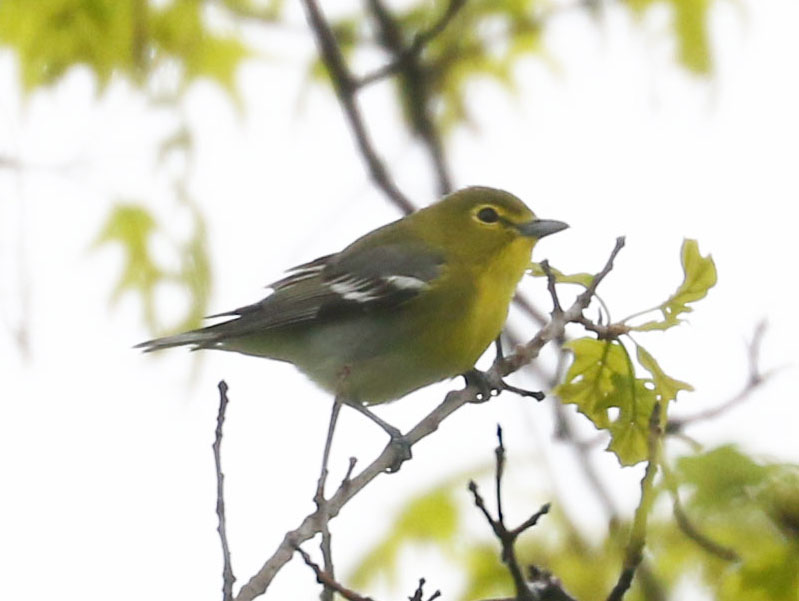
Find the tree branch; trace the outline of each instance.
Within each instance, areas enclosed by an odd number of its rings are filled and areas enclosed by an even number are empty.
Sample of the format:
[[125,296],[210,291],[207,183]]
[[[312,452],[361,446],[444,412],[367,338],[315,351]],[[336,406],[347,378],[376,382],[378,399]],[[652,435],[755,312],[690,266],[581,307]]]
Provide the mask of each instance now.
[[[451,177],[445,160],[443,144],[441,137],[432,117],[430,104],[431,96],[427,73],[420,61],[421,49],[436,35],[442,31],[466,0],[452,0],[440,20],[422,36],[417,36],[411,46],[406,45],[401,28],[388,9],[381,0],[367,0],[368,6],[377,25],[381,45],[393,56],[397,74],[402,78],[402,92],[406,99],[405,105],[414,131],[421,139],[428,150],[436,173],[439,195],[443,196],[452,191]],[[363,79],[355,84],[363,86]]]
[[212,446],[214,455],[217,486],[217,496],[216,511],[218,518],[218,526],[217,530],[219,535],[223,554],[223,601],[229,601],[233,599],[232,587],[236,579],[232,570],[231,557],[227,537],[224,498],[224,475],[221,468],[221,444],[223,436],[223,428],[228,400],[227,392],[228,387],[225,381],[221,380],[218,384],[220,399],[214,442]]
[[368,170],[376,185],[406,214],[412,212],[415,208],[408,198],[403,194],[392,180],[385,166],[373,146],[355,98],[357,87],[344,59],[332,30],[320,10],[316,0],[302,0],[309,24],[314,34],[320,54],[329,74],[338,98],[353,132],[360,151],[367,165]]
[[398,73],[409,59],[418,57],[427,45],[444,30],[457,13],[465,4],[467,0],[450,0],[446,9],[435,23],[427,29],[417,33],[410,45],[395,56],[393,61],[362,77],[357,82],[358,87],[365,87],[382,79]]
[[301,556],[303,560],[313,571],[316,577],[318,583],[323,585],[325,590],[338,593],[348,601],[375,601],[370,597],[364,597],[352,590],[345,587],[336,581],[333,576],[320,568],[319,565],[312,561],[308,553],[298,546],[296,550]]
[[766,372],[762,372],[759,365],[760,349],[766,329],[766,323],[762,320],[756,327],[752,338],[747,349],[749,376],[741,390],[732,397],[716,406],[684,417],[677,417],[669,420],[666,431],[671,435],[682,431],[686,425],[715,418],[727,412],[748,399],[751,394],[775,374],[779,369],[773,369]]
[[513,580],[516,594],[512,601],[576,601],[564,591],[557,580],[550,573],[535,566],[530,566],[526,580],[515,553],[515,543],[518,536],[536,524],[541,517],[549,511],[550,503],[544,505],[516,528],[508,529],[505,524],[502,509],[502,477],[504,473],[505,453],[501,427],[497,426],[498,446],[495,451],[495,478],[497,509],[497,519],[493,518],[488,510],[475,482],[470,480],[468,487],[473,496],[475,504],[485,517],[502,547],[501,559],[507,566]]

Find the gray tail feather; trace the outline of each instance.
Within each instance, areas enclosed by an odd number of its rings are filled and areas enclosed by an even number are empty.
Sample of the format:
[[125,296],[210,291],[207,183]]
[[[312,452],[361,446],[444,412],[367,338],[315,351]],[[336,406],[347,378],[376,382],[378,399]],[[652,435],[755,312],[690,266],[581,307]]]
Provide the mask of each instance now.
[[216,335],[206,330],[195,330],[175,335],[149,340],[135,345],[134,348],[141,348],[145,352],[151,352],[174,347],[188,345],[194,345],[194,349],[203,348],[215,342]]

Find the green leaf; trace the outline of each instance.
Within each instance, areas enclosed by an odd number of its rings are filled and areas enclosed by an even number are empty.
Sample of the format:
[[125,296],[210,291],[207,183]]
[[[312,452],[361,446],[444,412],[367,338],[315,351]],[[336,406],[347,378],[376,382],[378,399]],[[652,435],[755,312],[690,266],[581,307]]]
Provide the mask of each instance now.
[[671,28],[676,40],[677,59],[681,65],[690,71],[699,75],[705,75],[711,72],[712,66],[709,41],[708,16],[714,0],[626,0],[626,4],[637,14],[641,15],[651,7],[657,5],[668,5],[672,13]]
[[74,65],[83,64],[91,68],[101,85],[107,83],[114,69],[133,70],[137,58],[134,52],[134,37],[138,23],[132,0],[52,0],[46,1],[18,0],[3,0],[0,4],[0,43],[12,45],[19,57],[23,87],[28,91],[37,86],[53,83]]
[[763,545],[759,540],[756,546],[760,547],[756,556],[749,558],[729,574],[720,588],[719,598],[723,601],[796,601],[799,596],[799,553],[788,545],[780,544]]
[[650,321],[631,329],[639,331],[664,330],[681,323],[680,315],[693,311],[687,304],[700,300],[706,296],[710,288],[716,284],[717,278],[715,263],[710,255],[704,257],[699,253],[698,244],[695,240],[685,239],[681,249],[681,260],[684,276],[683,281],[674,293],[663,303],[655,309],[662,311],[663,319]]
[[234,79],[237,67],[250,53],[247,47],[239,40],[233,37],[214,34],[203,19],[204,4],[195,0],[174,0],[163,8],[151,8],[149,16],[149,30],[151,34],[151,44],[155,55],[154,62],[170,59],[177,59],[184,67],[183,75],[186,83],[198,77],[208,77],[220,84],[231,94],[235,94]]
[[186,315],[181,323],[174,328],[177,332],[193,329],[199,326],[206,314],[211,292],[211,269],[207,246],[207,231],[204,219],[200,211],[184,191],[179,189],[179,195],[184,204],[190,209],[194,222],[194,227],[191,237],[178,248],[181,258],[180,270],[171,277],[187,291],[191,300]]
[[[567,275],[550,265],[550,270],[558,283],[566,283],[577,284],[587,288],[591,285],[594,279],[594,275],[585,272]],[[535,277],[547,277],[539,262],[531,262],[530,267],[530,273]]]
[[581,338],[567,343],[563,347],[573,352],[573,359],[562,384],[556,387],[553,392],[559,396],[564,403],[577,405],[578,410],[585,415],[599,428],[607,428],[611,424],[608,416],[606,399],[615,392],[617,383],[613,378],[614,374],[630,378],[627,355],[621,344],[613,341],[601,341],[590,338]]
[[[633,365],[625,348],[617,341],[582,338],[566,343],[564,347],[573,352],[573,361],[562,383],[553,392],[561,398],[564,403],[577,405],[578,410],[589,418],[598,428],[607,429],[612,436],[608,449],[616,454],[623,465],[630,465],[646,459],[648,454],[649,421],[655,402],[654,383],[650,380],[635,378]],[[610,408],[618,408],[618,414],[612,421],[609,412]]]
[[431,543],[446,547],[452,543],[458,526],[459,514],[451,486],[447,485],[435,488],[410,501],[393,522],[392,527],[384,539],[365,555],[351,576],[351,580],[356,587],[362,587],[380,576],[385,576],[391,583],[396,575],[400,551],[408,544]]
[[759,486],[765,482],[769,474],[769,470],[758,464],[731,445],[725,445],[699,455],[681,458],[677,464],[677,473],[680,481],[693,487],[694,492],[688,505],[697,510],[708,510],[716,513],[725,505],[739,502],[748,498],[755,487]]
[[622,465],[628,466],[649,459],[650,419],[655,406],[655,394],[647,385],[652,383],[647,380],[614,376],[617,385],[615,391],[607,400],[613,406],[619,408],[619,415],[611,424],[609,428],[611,439],[607,450],[614,452]]
[[674,7],[674,29],[678,42],[678,60],[689,70],[699,74],[706,74],[710,72],[712,63],[709,49],[708,32],[708,13],[712,0],[671,0]]
[[122,203],[113,209],[95,242],[95,248],[111,243],[119,244],[124,252],[123,269],[112,294],[112,304],[119,300],[122,294],[129,291],[135,292],[141,297],[144,308],[145,321],[152,330],[157,329],[157,324],[154,299],[155,286],[164,279],[164,272],[154,263],[149,251],[149,241],[157,226],[150,213],[137,204]]
[[637,344],[637,358],[640,365],[650,372],[655,388],[656,399],[661,402],[664,416],[665,416],[668,402],[676,399],[677,394],[680,390],[693,391],[693,387],[689,384],[670,377],[663,371],[652,355],[641,346]]
[[464,593],[461,598],[465,600],[497,598],[506,597],[509,592],[513,590],[513,584],[506,567],[502,564],[496,543],[479,543],[467,548],[463,562],[464,573],[466,577],[466,581]]
[[190,200],[178,190],[182,201],[191,212],[195,224],[191,236],[186,242],[174,244],[174,249],[180,260],[179,269],[165,268],[157,264],[150,251],[150,243],[153,236],[159,231],[159,227],[149,212],[138,204],[121,203],[114,207],[93,244],[97,248],[112,244],[121,246],[124,254],[121,274],[114,287],[111,298],[112,306],[124,293],[131,292],[138,296],[142,303],[145,323],[153,334],[163,334],[164,328],[158,314],[155,296],[158,285],[173,283],[186,292],[190,300],[185,314],[177,324],[172,324],[168,331],[193,329],[199,325],[207,309],[211,287],[211,271],[207,248],[207,233],[202,216]]
[[238,37],[216,33],[204,17],[205,3],[198,0],[173,0],[160,7],[146,0],[4,0],[0,4],[0,44],[10,45],[17,53],[23,87],[27,92],[39,86],[55,83],[73,66],[84,65],[90,68],[102,89],[114,74],[122,74],[139,83],[165,61],[176,62],[181,68],[174,70],[181,88],[198,77],[207,77],[217,82],[235,97],[234,80],[237,67],[250,51]]

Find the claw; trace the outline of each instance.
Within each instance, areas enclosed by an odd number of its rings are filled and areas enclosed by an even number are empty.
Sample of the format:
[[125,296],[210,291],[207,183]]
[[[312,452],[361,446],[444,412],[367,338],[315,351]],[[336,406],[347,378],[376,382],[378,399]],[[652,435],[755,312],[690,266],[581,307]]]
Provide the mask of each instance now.
[[463,374],[467,387],[472,386],[478,388],[478,394],[474,402],[479,403],[485,402],[493,396],[497,396],[503,391],[507,391],[512,392],[521,396],[534,398],[539,401],[545,398],[544,392],[538,391],[533,391],[517,387],[509,384],[500,377],[475,369],[471,369]]
[[390,444],[398,450],[398,451],[395,461],[386,469],[386,473],[396,473],[404,462],[412,458],[411,444],[408,439],[397,430],[396,435],[392,434]]

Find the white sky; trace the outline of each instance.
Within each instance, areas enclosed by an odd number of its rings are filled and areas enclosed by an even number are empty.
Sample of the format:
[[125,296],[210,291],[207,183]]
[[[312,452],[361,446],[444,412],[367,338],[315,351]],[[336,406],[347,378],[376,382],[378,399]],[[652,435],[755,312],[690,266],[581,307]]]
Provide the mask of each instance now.
[[[230,533],[235,571],[242,584],[311,507],[330,401],[288,366],[231,355],[192,356],[180,350],[147,358],[129,348],[146,337],[135,298],[125,298],[111,311],[106,303],[121,260],[116,250],[88,251],[114,197],[142,200],[181,233],[181,216],[169,198],[169,182],[177,164],[153,170],[154,150],[175,116],[149,107],[121,81],[99,97],[88,73],[77,69],[63,83],[24,102],[16,90],[15,63],[6,51],[0,59],[0,154],[20,157],[34,167],[0,173],[0,319],[13,327],[28,313],[32,355],[24,360],[7,330],[0,330],[3,434],[0,439],[0,598],[118,598],[219,599],[221,564],[216,532],[212,440],[219,378],[229,381],[231,398],[224,450]],[[652,15],[644,34],[614,9],[600,26],[578,15],[559,18],[547,36],[556,68],[532,60],[519,67],[520,96],[510,101],[492,85],[474,85],[472,98],[479,129],[455,132],[449,151],[457,183],[501,186],[524,198],[539,215],[568,221],[571,229],[542,243],[535,253],[567,271],[599,269],[618,235],[626,233],[628,245],[602,291],[616,318],[660,302],[680,280],[678,253],[683,236],[698,238],[702,252],[714,253],[720,283],[678,331],[639,337],[671,375],[693,383],[697,392],[683,397],[674,413],[689,413],[731,397],[746,379],[745,341],[761,317],[771,324],[763,346],[763,367],[790,366],[745,406],[689,433],[708,445],[734,440],[763,456],[799,461],[796,400],[799,327],[795,318],[799,131],[797,75],[799,5],[789,0],[718,4],[711,19],[718,72],[711,82],[700,82],[673,67],[662,18]],[[397,216],[369,184],[342,117],[328,91],[308,86],[298,68],[312,49],[301,32],[274,37],[275,59],[249,64],[239,75],[245,110],[238,115],[211,85],[196,85],[182,105],[197,140],[191,191],[208,216],[216,284],[211,311],[224,310],[259,298],[265,285],[291,265],[340,248],[359,234]],[[335,550],[343,573],[379,534],[407,493],[491,460],[496,422],[504,424],[511,462],[526,468],[517,485],[526,503],[544,502],[554,494],[541,488],[546,465],[570,473],[571,456],[551,439],[550,409],[505,396],[486,405],[465,408],[419,448],[397,476],[384,477],[349,506],[334,524]],[[432,189],[423,153],[395,135],[394,114],[385,108],[386,89],[375,89],[365,97],[370,122],[401,187],[420,203],[428,200]],[[382,432],[346,411],[335,443],[333,482],[352,454],[365,465],[384,443]],[[407,428],[453,385],[442,384],[381,410],[386,419]],[[305,567],[294,561],[274,583],[270,599],[308,599],[317,589]],[[458,579],[425,556],[425,564],[410,562],[402,577],[409,595],[420,575],[454,597]],[[589,528],[601,528],[584,484],[560,477],[558,494]],[[635,506],[637,470],[619,470],[612,456],[596,457],[626,510]],[[545,299],[542,282],[526,282],[534,297]],[[175,296],[166,292],[162,300],[178,314]]]

